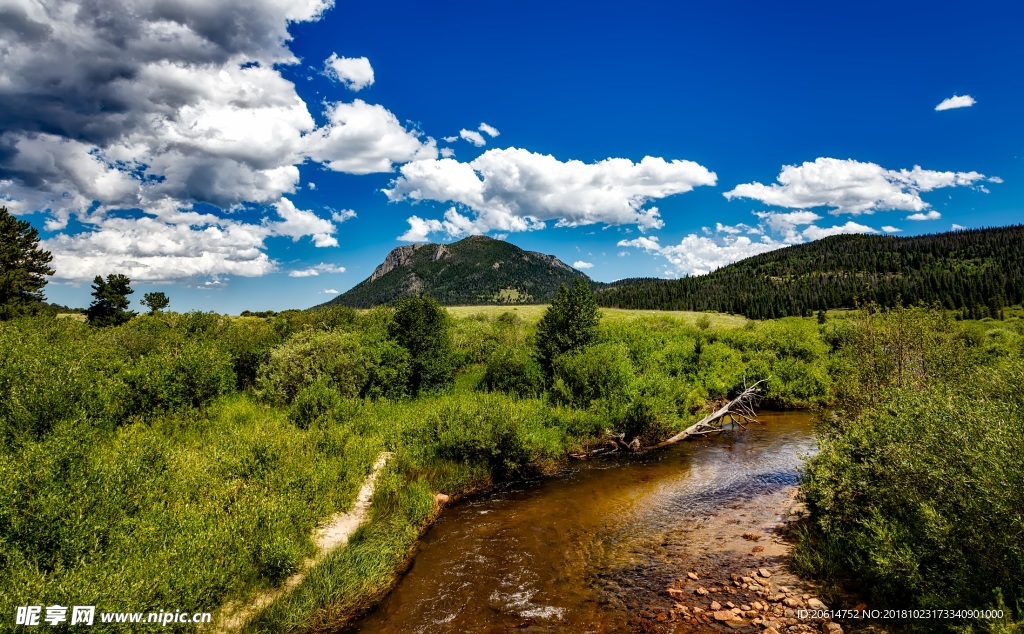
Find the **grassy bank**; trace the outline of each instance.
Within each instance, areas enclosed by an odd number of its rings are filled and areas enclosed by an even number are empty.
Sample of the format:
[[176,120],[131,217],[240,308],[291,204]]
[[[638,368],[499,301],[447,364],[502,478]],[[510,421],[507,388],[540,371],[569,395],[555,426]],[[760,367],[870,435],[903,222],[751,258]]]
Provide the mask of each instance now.
[[663,314],[606,315],[591,346],[558,359],[551,377],[538,376],[531,354],[539,312],[525,318],[510,310],[457,317],[445,329],[453,375],[445,388],[414,389],[413,377],[426,371],[395,327],[395,311],[335,309],[239,319],[201,313],[146,316],[114,328],[96,329],[75,320],[36,318],[0,323],[0,609],[12,615],[17,605],[96,605],[98,611],[210,611],[281,583],[315,549],[309,537],[318,523],[349,508],[376,455],[385,448],[396,454],[379,481],[370,521],[348,544],[313,569],[301,586],[255,617],[252,631],[307,630],[342,622],[386,589],[435,511],[434,492],[462,495],[504,480],[557,468],[566,456],[612,431],[653,439],[685,427],[715,398],[725,397],[753,378],[770,377],[769,401],[780,406],[805,406],[829,398],[828,345],[814,319],[755,322]]

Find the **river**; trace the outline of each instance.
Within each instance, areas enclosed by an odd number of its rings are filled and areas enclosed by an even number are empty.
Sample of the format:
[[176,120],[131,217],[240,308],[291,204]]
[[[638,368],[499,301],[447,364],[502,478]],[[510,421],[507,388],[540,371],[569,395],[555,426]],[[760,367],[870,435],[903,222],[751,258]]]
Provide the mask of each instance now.
[[779,564],[785,550],[773,530],[789,506],[804,458],[817,448],[810,415],[805,412],[761,412],[759,423],[709,438],[687,441],[649,454],[575,462],[558,475],[502,488],[448,507],[423,540],[412,565],[393,591],[352,629],[361,633],[550,632],[674,631],[656,618],[658,610],[672,603],[662,592],[669,583],[694,570],[709,579],[740,567]]

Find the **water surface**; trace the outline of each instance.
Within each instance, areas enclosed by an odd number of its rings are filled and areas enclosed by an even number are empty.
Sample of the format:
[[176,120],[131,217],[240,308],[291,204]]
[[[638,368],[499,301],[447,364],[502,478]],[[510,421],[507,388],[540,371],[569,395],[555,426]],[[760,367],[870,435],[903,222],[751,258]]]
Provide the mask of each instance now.
[[531,631],[611,632],[644,629],[645,608],[669,601],[659,591],[691,569],[707,576],[740,564],[755,565],[778,554],[771,532],[795,487],[803,458],[815,450],[815,441],[809,413],[764,412],[759,424],[711,438],[688,441],[643,456],[575,462],[558,476],[522,484],[462,502],[446,510],[424,539],[412,566],[391,594],[355,627],[362,633],[504,632],[527,628]]

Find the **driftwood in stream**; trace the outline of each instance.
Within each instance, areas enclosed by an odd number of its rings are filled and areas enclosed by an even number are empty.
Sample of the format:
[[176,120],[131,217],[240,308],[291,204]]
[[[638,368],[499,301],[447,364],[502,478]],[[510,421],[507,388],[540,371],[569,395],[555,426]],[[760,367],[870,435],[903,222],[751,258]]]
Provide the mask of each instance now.
[[641,447],[638,437],[627,443],[625,434],[611,435],[608,439],[608,445],[582,454],[569,454],[573,458],[582,459],[621,450],[637,452],[660,448],[694,436],[700,436],[723,431],[722,426],[727,421],[745,428],[744,422],[756,422],[754,407],[760,394],[758,387],[765,380],[761,380],[744,389],[739,395],[717,410],[673,437],[650,447]]
[[745,389],[742,393],[721,408],[705,417],[700,421],[672,437],[650,448],[658,448],[681,441],[693,436],[704,435],[714,432],[720,432],[726,419],[743,427],[743,421],[750,422],[757,420],[754,409],[759,393],[758,386],[764,381],[762,380]]

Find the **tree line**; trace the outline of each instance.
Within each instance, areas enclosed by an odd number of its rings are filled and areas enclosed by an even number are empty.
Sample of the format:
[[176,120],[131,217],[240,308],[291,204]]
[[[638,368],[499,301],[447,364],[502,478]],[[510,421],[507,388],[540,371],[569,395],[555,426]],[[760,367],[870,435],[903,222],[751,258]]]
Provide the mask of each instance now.
[[638,309],[713,311],[740,314],[756,319],[811,315],[813,311],[837,308],[850,308],[871,303],[886,307],[924,303],[959,312],[963,318],[1001,318],[1004,307],[1020,304],[1024,298],[1024,226],[971,230],[904,238],[888,236],[842,235],[791,247],[745,259],[704,276],[675,280],[641,279],[622,280],[596,293],[601,306]]
[[[26,221],[18,220],[4,207],[0,207],[0,312],[0,321],[45,311],[47,306],[43,292],[48,277],[56,272],[50,267],[53,254],[39,247],[39,232]],[[104,278],[98,275],[93,279],[92,290],[93,303],[84,311],[90,324],[97,326],[112,326],[124,323],[137,314],[129,309],[130,301],[127,297],[133,293],[128,275],[113,273]],[[166,294],[158,291],[145,294],[141,302],[153,315],[169,306],[170,301]]]

